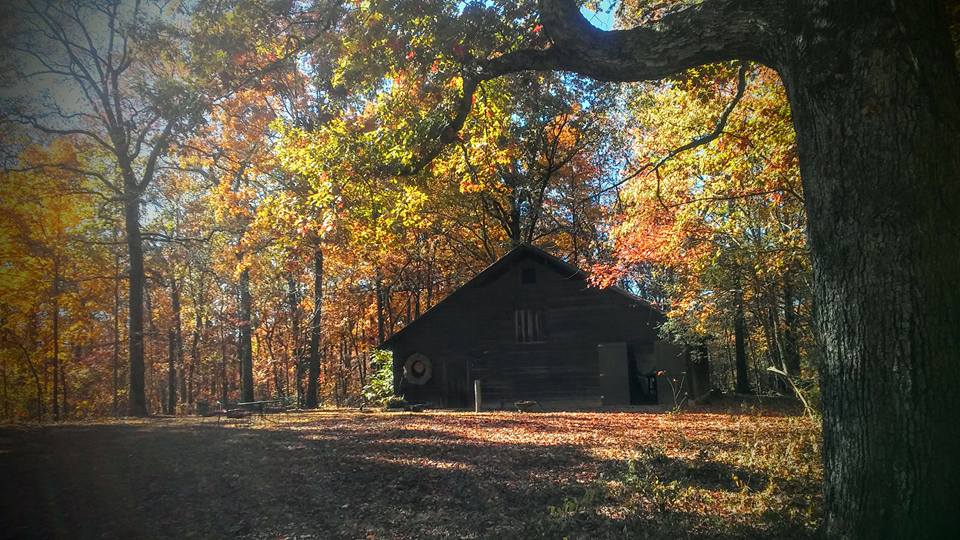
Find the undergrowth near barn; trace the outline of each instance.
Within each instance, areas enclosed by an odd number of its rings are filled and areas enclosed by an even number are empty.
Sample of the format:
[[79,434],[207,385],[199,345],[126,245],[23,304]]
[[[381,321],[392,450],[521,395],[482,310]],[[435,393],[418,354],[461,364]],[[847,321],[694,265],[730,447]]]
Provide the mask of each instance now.
[[814,536],[820,523],[820,435],[816,424],[808,418],[739,409],[733,413],[710,412],[652,413],[398,413],[333,411],[280,415],[217,424],[214,419],[159,419],[0,429],[0,471],[17,489],[4,489],[3,520],[11,537],[81,537],[406,538],[801,538]]
[[[625,459],[607,464],[579,496],[569,497],[560,505],[549,508],[557,532],[569,537],[587,537],[602,536],[617,537],[621,531],[628,537],[758,537],[781,538],[814,537],[820,522],[820,431],[809,418],[770,419],[758,415],[734,417],[733,422],[721,422],[719,426],[707,426],[687,415],[674,415],[668,424],[676,430],[663,439],[637,444]],[[688,436],[689,429],[708,430],[712,436]],[[624,523],[620,531],[611,530],[610,523]]]

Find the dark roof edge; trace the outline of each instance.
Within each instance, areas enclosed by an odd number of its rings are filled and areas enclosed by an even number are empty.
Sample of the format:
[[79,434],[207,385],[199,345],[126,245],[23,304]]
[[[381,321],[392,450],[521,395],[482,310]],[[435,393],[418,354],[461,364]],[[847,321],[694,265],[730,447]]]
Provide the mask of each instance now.
[[516,258],[517,254],[523,252],[524,243],[514,248],[486,267],[473,277],[462,284],[449,294],[406,325],[379,344],[377,348],[382,348],[390,343],[416,323],[426,318],[437,311],[439,307],[446,303],[453,297],[457,295],[464,289],[470,285],[480,280],[491,273],[493,269],[499,266],[509,259]]
[[[537,247],[527,243],[522,243],[512,249],[471,278],[424,312],[420,316],[409,322],[402,328],[379,344],[378,349],[389,345],[408,329],[437,311],[439,307],[446,303],[452,298],[471,285],[482,280],[496,269],[524,253],[530,253],[543,257],[547,262],[560,267],[569,272],[569,277],[587,278],[588,273]],[[640,303],[658,313],[663,314],[660,310],[651,303],[619,286],[615,285],[599,289],[615,293],[631,301]]]

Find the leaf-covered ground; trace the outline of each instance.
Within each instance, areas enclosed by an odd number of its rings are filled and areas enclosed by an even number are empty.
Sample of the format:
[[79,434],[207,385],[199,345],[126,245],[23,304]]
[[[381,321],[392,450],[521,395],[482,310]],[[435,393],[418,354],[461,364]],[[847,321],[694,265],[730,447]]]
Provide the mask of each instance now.
[[0,429],[0,473],[4,479],[0,536],[15,538],[226,538],[653,538],[812,537],[819,522],[819,433],[810,420],[801,417],[757,414],[693,413],[407,413],[314,412],[218,423],[213,419],[163,419]]

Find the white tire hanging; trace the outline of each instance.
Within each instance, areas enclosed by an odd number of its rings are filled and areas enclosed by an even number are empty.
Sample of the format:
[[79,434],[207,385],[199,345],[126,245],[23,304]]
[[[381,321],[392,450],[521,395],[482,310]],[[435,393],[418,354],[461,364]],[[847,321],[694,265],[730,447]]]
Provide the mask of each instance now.
[[404,365],[404,379],[413,384],[422,385],[429,381],[432,374],[432,363],[428,357],[420,353],[414,353],[407,358]]

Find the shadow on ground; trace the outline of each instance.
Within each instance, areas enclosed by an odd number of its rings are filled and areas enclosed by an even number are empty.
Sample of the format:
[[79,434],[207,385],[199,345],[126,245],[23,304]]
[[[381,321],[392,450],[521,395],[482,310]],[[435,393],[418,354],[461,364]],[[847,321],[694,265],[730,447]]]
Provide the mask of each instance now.
[[[273,427],[260,424],[225,426],[211,423],[158,421],[139,424],[103,424],[0,429],[0,473],[6,482],[0,500],[3,538],[557,538],[573,525],[575,537],[643,538],[643,523],[618,521],[616,517],[590,520],[589,524],[558,523],[550,509],[581,496],[585,488],[584,473],[601,464],[581,446],[496,442],[423,427],[421,423],[404,428],[403,419],[372,429],[366,415],[318,417],[313,421]],[[732,536],[753,537],[759,532],[741,527],[727,532]],[[672,538],[697,536],[676,531]]]

